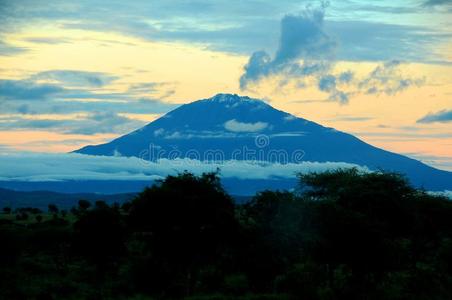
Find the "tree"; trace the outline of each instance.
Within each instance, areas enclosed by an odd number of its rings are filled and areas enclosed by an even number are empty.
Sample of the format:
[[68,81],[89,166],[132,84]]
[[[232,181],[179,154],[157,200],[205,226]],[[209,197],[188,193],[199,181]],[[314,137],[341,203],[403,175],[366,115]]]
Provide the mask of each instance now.
[[5,207],[4,206],[3,211],[5,214],[10,214],[12,210],[10,207]]
[[89,201],[81,199],[81,200],[78,201],[78,205],[81,210],[86,210],[90,208],[91,207],[91,203]]
[[74,227],[76,234],[75,245],[75,249],[82,255],[97,266],[101,276],[106,272],[106,268],[118,259],[125,251],[124,240],[124,232],[123,225],[120,214],[107,206],[96,206],[95,208],[79,215]]
[[16,220],[28,220],[29,216],[26,212],[21,212],[16,215]]
[[59,211],[58,207],[56,206],[58,205],[53,204],[49,204],[48,207],[48,211],[53,214],[57,214]]
[[[437,295],[437,299],[451,297],[452,290],[444,287],[449,285],[452,278],[448,275],[441,277],[435,275],[443,272],[443,266],[450,264],[449,258],[440,263],[432,262],[432,257],[440,258],[438,245],[452,237],[452,202],[442,197],[433,196],[413,188],[403,176],[394,173],[376,172],[361,172],[355,169],[349,169],[300,175],[302,196],[311,203],[312,226],[303,228],[304,232],[311,232],[314,238],[304,246],[304,253],[318,264],[328,266],[328,286],[342,286],[333,290],[337,298],[367,298],[372,295],[377,298],[392,299],[427,299]],[[414,291],[418,287],[423,287],[413,293],[407,291]],[[344,274],[347,279],[344,285]]]
[[[197,176],[187,172],[174,176],[169,176],[157,184],[145,189],[132,203],[130,210],[129,222],[135,231],[146,237],[146,242],[155,258],[154,263],[170,272],[174,276],[181,276],[184,282],[179,291],[185,294],[190,294],[196,281],[197,273],[200,268],[207,263],[216,261],[226,249],[236,233],[237,225],[234,216],[234,207],[231,197],[223,190],[217,173],[208,173]],[[173,286],[172,291],[178,291]]]
[[303,202],[292,193],[284,191],[264,191],[256,194],[250,202],[243,205],[240,211],[240,220],[246,235],[246,243],[242,243],[245,247],[240,251],[243,256],[240,263],[246,268],[253,286],[257,286],[263,290],[272,286],[275,277],[282,273],[296,262],[302,250],[303,238],[303,232],[301,224],[304,220],[305,210]]
[[105,209],[109,208],[109,207],[105,201],[101,200],[97,200],[95,203],[95,208],[100,209]]

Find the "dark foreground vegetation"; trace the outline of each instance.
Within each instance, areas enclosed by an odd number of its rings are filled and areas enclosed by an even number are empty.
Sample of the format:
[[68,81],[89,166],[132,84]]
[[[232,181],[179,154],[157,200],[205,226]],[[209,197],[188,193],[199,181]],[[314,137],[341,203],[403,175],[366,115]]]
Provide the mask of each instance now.
[[296,192],[261,192],[248,204],[236,205],[222,188],[217,174],[205,174],[199,177],[187,173],[168,177],[157,185],[147,188],[132,201],[121,206],[83,201],[69,212],[62,212],[51,204],[47,213],[30,209],[14,212],[5,209],[0,220],[0,299],[452,299],[452,204],[449,200],[411,188],[403,178],[395,174],[380,173],[362,174],[355,170],[338,171],[300,176],[300,190]]

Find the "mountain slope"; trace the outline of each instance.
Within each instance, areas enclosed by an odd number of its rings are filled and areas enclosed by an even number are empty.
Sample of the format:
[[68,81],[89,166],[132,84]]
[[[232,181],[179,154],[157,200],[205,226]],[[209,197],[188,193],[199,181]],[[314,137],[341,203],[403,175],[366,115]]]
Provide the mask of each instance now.
[[202,160],[263,160],[281,163],[307,161],[316,161],[320,162],[333,161],[353,163],[366,166],[372,169],[381,169],[405,173],[415,185],[433,190],[452,189],[452,173],[433,168],[413,159],[374,147],[349,134],[335,130],[275,109],[263,101],[229,94],[219,94],[214,97],[183,105],[138,130],[105,144],[84,147],[74,152],[93,155],[113,155],[136,156],[151,160],[162,158],[181,158],[185,157]]

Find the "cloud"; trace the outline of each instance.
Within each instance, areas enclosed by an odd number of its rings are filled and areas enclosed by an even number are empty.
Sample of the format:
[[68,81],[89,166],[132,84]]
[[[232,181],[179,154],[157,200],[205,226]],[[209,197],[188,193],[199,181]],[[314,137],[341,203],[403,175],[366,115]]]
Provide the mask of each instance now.
[[61,37],[62,38],[48,37],[30,37],[23,40],[30,43],[39,44],[44,44],[53,45],[69,43],[70,39],[65,38]]
[[61,84],[68,87],[101,87],[109,84],[114,80],[118,79],[118,77],[103,73],[99,72],[92,72],[72,70],[50,70],[37,73],[31,76],[30,76],[29,80],[36,81],[49,81],[55,83]]
[[230,131],[235,132],[258,132],[268,127],[268,123],[264,122],[260,122],[250,123],[240,122],[234,119],[233,119],[224,123],[224,128]]
[[430,113],[418,120],[417,119],[417,123],[427,123],[442,122],[440,123],[452,122],[452,110],[441,110],[441,111],[434,113]]
[[[0,101],[0,111],[5,114],[29,114],[33,115],[42,114],[64,114],[86,112],[105,111],[115,113],[150,114],[158,114],[165,113],[179,105],[177,104],[169,103],[154,99],[143,98],[139,99],[129,98],[125,95],[122,100],[109,101],[108,99],[100,99],[93,101],[89,100],[85,101],[71,99],[70,101],[58,99],[45,99],[38,102],[25,100],[7,101]],[[96,99],[96,95],[92,95],[92,99]]]
[[330,67],[326,60],[332,58],[335,42],[328,36],[324,30],[324,8],[319,9],[307,9],[299,15],[287,15],[281,21],[279,46],[273,59],[266,51],[258,51],[253,53],[250,58],[244,69],[244,73],[240,78],[240,86],[243,90],[247,89],[250,83],[256,83],[267,76],[283,74],[289,77],[300,77],[309,76],[326,70]]
[[296,173],[319,172],[334,169],[356,167],[364,171],[369,171],[366,167],[362,167],[352,164],[337,162],[303,162],[299,164],[260,163],[241,161],[232,161],[221,163],[204,163],[196,160],[184,159],[169,160],[165,159],[154,162],[145,161],[135,157],[92,156],[72,153],[66,154],[15,153],[0,154],[0,181],[48,181],[81,180],[154,180],[186,170],[199,174],[203,172],[215,171],[217,167],[221,169],[221,177],[226,178],[253,179],[288,178],[294,178]]
[[446,191],[427,191],[428,194],[435,196],[440,196],[445,197],[451,200],[452,200],[452,191],[448,190],[444,190]]
[[[330,93],[329,100],[330,100],[338,102],[342,104],[344,104],[348,103],[349,99],[349,95],[346,93],[342,91],[337,88],[337,81],[341,80],[342,81],[348,81],[349,79],[346,74],[345,79],[341,79],[337,80],[335,76],[330,74],[324,76],[319,78],[318,86],[319,90]],[[343,76],[342,74],[339,76]]]
[[330,55],[335,43],[331,39],[325,32],[323,28],[324,14],[324,9],[306,9],[302,14],[297,16],[291,15],[285,16],[281,22],[281,29],[280,46],[274,58],[274,63],[278,65],[292,62],[297,59],[303,58],[314,59],[322,59]]
[[[409,76],[403,72],[403,66],[408,63],[396,60],[392,60],[378,65],[370,72],[361,78],[357,78],[353,72],[349,70],[336,75],[330,74],[326,74],[318,76],[318,90],[329,93],[328,100],[338,102],[342,104],[346,104],[351,96],[360,94],[375,95],[380,95],[384,94],[388,96],[392,96],[402,92],[412,87],[417,87],[422,86],[425,82],[425,78]],[[348,91],[345,93],[344,89]]]
[[430,6],[447,5],[452,5],[452,0],[428,0],[423,3],[426,6]]
[[65,89],[61,87],[53,84],[38,84],[32,81],[28,80],[8,80],[2,79],[0,82],[0,99],[18,99],[37,100],[42,99],[62,93]]
[[86,121],[80,122],[79,126],[73,126],[69,129],[67,133],[78,134],[90,135],[100,133],[117,133],[124,134],[141,127],[146,124],[143,121],[135,120],[122,116],[117,115],[116,113],[108,112],[97,112],[89,115],[86,119]]
[[68,43],[69,41],[70,40],[66,38],[44,37],[32,37],[28,38],[23,39],[27,42],[38,44],[51,44],[49,45]]
[[[90,72],[70,70],[51,70],[34,74],[25,79],[15,80],[0,79],[0,119],[0,130],[32,130],[36,129],[68,134],[78,134],[91,135],[101,133],[111,133],[124,134],[143,126],[144,122],[127,117],[120,114],[156,114],[165,113],[178,105],[167,103],[162,100],[144,97],[141,94],[127,91],[123,92],[109,93],[102,92],[102,88],[118,78],[108,74],[97,72]],[[80,113],[84,116],[72,119],[61,119],[60,115]],[[156,86],[152,89],[158,92],[163,83],[148,83],[147,87]],[[34,115],[46,114],[50,116],[44,118],[39,118]]]
[[410,78],[401,73],[400,68],[403,62],[396,60],[392,60],[379,65],[363,79],[357,84],[360,91],[366,94],[378,94],[394,95],[407,89],[412,86],[419,86],[423,84],[425,80],[424,78]]
[[402,153],[402,154],[420,161],[426,164],[434,167],[440,169],[448,171],[452,171],[452,156],[439,156],[431,154],[429,154],[421,152],[414,152],[409,153]]
[[24,79],[12,80],[0,79],[0,113],[41,114],[60,114],[89,111],[87,112],[105,111],[115,113],[164,113],[178,105],[160,100],[174,93],[175,83],[147,83],[149,88],[152,84],[153,91],[149,97],[138,92],[136,84],[123,92],[103,92],[102,88],[111,83],[116,77],[106,73],[69,70],[50,70],[34,74]]
[[353,80],[354,76],[355,76],[353,72],[349,70],[350,71],[347,71],[340,73],[338,77],[338,81],[341,83],[349,83]]
[[326,75],[319,80],[318,86],[321,91],[330,91],[336,88],[336,77],[332,75]]
[[102,133],[109,133],[124,134],[143,126],[145,122],[129,118],[110,112],[95,112],[80,116],[73,119],[58,119],[60,118],[51,119],[51,116],[46,119],[36,118],[38,119],[19,117],[15,116],[7,118],[0,118],[0,130],[43,130],[67,134],[77,134],[90,135]]
[[27,78],[16,80],[0,79],[0,100],[43,100],[53,98],[100,98],[102,97],[115,98],[116,94],[94,94],[88,89],[78,89],[70,88],[76,86],[99,87],[104,84],[100,77],[87,75],[88,72],[66,71],[47,71],[34,74]]
[[448,41],[451,37],[450,33],[444,32],[442,26],[438,28],[426,27],[421,26],[417,23],[409,25],[393,24],[376,22],[363,18],[358,20],[331,20],[325,23],[325,30],[337,39],[340,45],[336,50],[336,55],[338,59],[350,61],[388,61],[400,57],[409,62],[440,63],[450,63],[451,61],[445,56],[438,55],[437,48],[443,43]]
[[335,121],[339,121],[356,122],[363,122],[367,121],[372,120],[375,118],[373,117],[360,116],[344,115],[339,115],[329,120]]
[[[301,5],[316,2],[304,0],[299,1],[287,0],[238,1],[220,0],[157,1],[139,0],[124,5],[121,1],[110,1],[107,7],[104,1],[78,1],[76,6],[71,0],[41,0],[29,1],[26,6],[19,0],[2,0],[0,8],[0,33],[15,33],[18,29],[42,23],[56,24],[63,29],[78,29],[101,32],[113,32],[150,41],[176,41],[201,45],[209,49],[249,55],[257,49],[274,50],[274,42],[278,37],[278,25],[280,17],[288,12],[299,10]],[[340,41],[343,46],[337,53],[338,59],[366,61],[384,61],[403,55],[405,60],[414,60],[427,61],[433,57],[439,61],[448,61],[447,57],[434,56],[438,45],[444,44],[451,37],[444,34],[442,21],[435,14],[425,16],[425,10],[420,10],[417,5],[406,5],[397,2],[347,1],[335,1],[330,8],[335,20],[328,20],[325,24],[327,30]],[[412,14],[411,25],[389,24],[401,14]],[[428,25],[420,26],[414,21],[427,16],[435,26]],[[447,4],[447,0],[419,0],[431,4]]]
[[164,99],[174,94],[176,88],[175,83],[171,82],[145,82],[131,85],[128,89],[128,93],[140,95],[153,95],[151,96],[159,95],[159,99]]
[[0,56],[9,56],[19,54],[28,50],[27,48],[23,47],[15,46],[0,40]]
[[240,78],[240,89],[245,90],[250,89],[250,85],[258,85],[264,78],[275,78],[279,80],[279,90],[291,82],[300,89],[308,87],[305,82],[314,82],[319,90],[328,94],[327,101],[333,101],[343,104],[347,104],[351,96],[359,94],[394,95],[413,86],[421,86],[425,79],[405,76],[401,71],[402,61],[392,60],[381,64],[363,78],[357,78],[351,69],[334,75],[332,71],[336,61],[335,55],[337,43],[329,34],[325,28],[324,16],[325,12],[325,6],[316,9],[308,8],[301,14],[297,16],[285,16],[281,22],[281,35],[278,48],[273,58],[266,51],[257,51],[252,54],[244,68],[244,72]]

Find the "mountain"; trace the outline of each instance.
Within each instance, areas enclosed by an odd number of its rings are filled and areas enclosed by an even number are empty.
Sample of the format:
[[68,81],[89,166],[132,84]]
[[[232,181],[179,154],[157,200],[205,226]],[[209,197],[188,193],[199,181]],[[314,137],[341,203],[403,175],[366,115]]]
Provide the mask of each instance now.
[[372,146],[351,135],[307,120],[276,109],[261,100],[230,94],[219,94],[213,97],[182,105],[158,119],[139,129],[105,144],[84,147],[73,152],[92,155],[107,155],[136,156],[151,160],[163,158],[189,158],[203,160],[262,160],[282,163],[308,161],[327,162],[344,162],[362,165],[374,170],[381,169],[406,174],[414,185],[431,190],[452,189],[452,172],[435,169],[416,160]]

